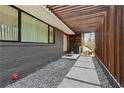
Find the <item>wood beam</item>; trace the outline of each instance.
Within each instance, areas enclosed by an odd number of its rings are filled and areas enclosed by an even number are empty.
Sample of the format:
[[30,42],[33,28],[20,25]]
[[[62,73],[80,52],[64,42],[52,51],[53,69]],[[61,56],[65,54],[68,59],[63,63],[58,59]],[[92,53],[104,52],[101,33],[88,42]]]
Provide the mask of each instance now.
[[97,6],[88,5],[90,6],[86,5],[80,5],[76,6],[72,6],[71,8],[64,9],[60,11],[53,10],[58,13],[63,13],[71,11],[80,10],[86,9],[87,7],[87,9],[90,8],[96,7]]
[[78,9],[80,10],[76,9],[72,11],[69,11],[61,13],[57,12],[54,10],[52,11],[54,12],[58,13],[57,14],[65,16],[66,15],[71,15],[76,13],[79,14],[85,13],[83,14],[88,13],[90,13],[90,15],[92,11],[95,12],[99,11],[100,9],[101,11],[107,9],[107,7],[105,6],[101,6],[103,7],[97,7],[91,8],[84,10],[86,9],[82,10],[84,9]]
[[63,17],[65,16],[60,16],[63,18],[64,18],[64,19],[69,21],[69,20],[73,20],[81,18],[84,19],[86,18],[97,17],[105,15],[105,12],[107,11],[103,11],[103,12],[94,13],[86,15],[82,15],[73,17],[72,18],[68,18],[66,19],[66,18]]

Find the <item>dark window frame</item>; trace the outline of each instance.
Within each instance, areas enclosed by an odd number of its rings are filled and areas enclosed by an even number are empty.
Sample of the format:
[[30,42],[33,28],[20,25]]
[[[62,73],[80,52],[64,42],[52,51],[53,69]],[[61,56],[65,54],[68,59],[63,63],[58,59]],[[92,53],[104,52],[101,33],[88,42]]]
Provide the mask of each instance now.
[[[36,44],[34,43],[39,44],[55,44],[55,27],[54,27],[49,24],[34,16],[25,11],[18,8],[12,5],[9,5],[9,6],[14,8],[17,9],[18,13],[17,17],[18,15],[18,40],[17,41],[11,40],[0,40],[0,42],[13,42],[26,43],[32,43]],[[21,41],[21,30],[22,22],[22,18],[21,14],[22,12],[25,13],[30,16],[48,25],[48,43],[40,42],[27,42]],[[49,34],[50,30],[49,32],[49,26],[53,27],[54,31],[52,32],[54,33],[53,38],[53,43],[50,43],[49,38]]]

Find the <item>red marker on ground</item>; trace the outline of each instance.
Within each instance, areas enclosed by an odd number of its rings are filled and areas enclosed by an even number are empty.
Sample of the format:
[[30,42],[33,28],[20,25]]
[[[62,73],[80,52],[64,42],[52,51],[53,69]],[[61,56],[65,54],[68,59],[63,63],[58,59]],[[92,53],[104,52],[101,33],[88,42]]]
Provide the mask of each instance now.
[[15,72],[11,74],[11,79],[13,80],[17,80],[18,78],[18,74]]

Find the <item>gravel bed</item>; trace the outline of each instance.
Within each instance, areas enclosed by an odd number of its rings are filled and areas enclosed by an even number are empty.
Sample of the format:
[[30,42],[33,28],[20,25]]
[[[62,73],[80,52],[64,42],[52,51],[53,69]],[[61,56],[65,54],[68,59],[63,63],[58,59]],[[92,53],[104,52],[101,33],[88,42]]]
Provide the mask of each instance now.
[[[36,72],[29,75],[24,78],[21,79],[16,82],[11,84],[5,87],[10,88],[56,88],[61,82],[65,76],[71,68],[75,62],[75,60],[64,59],[60,59],[58,60],[53,62],[47,65],[41,69],[37,71]],[[101,87],[106,88],[112,88],[112,87],[109,81],[103,71],[99,64],[96,60],[97,59],[93,58],[94,64],[96,68],[96,71],[98,75],[98,77],[100,81]]]
[[21,79],[16,82],[11,84],[5,87],[10,88],[56,88],[61,82],[65,76],[71,68],[75,62],[75,60],[64,59],[60,59],[58,60],[53,62],[47,65],[41,69],[37,71],[36,72],[29,75],[24,78]]
[[97,61],[96,58],[93,58],[94,66],[95,64],[97,74],[102,88],[112,88],[112,86],[107,78],[100,65]]

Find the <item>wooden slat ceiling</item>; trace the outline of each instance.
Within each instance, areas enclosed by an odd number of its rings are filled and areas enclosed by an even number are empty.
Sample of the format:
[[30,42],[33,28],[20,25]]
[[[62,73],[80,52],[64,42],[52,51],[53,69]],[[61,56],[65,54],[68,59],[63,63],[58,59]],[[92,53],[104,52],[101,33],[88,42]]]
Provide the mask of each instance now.
[[96,5],[47,5],[46,7],[53,13],[61,20],[72,30],[76,33],[87,32],[89,32],[96,31],[96,30],[101,23],[101,21],[102,21],[109,6],[100,5],[94,6]]

